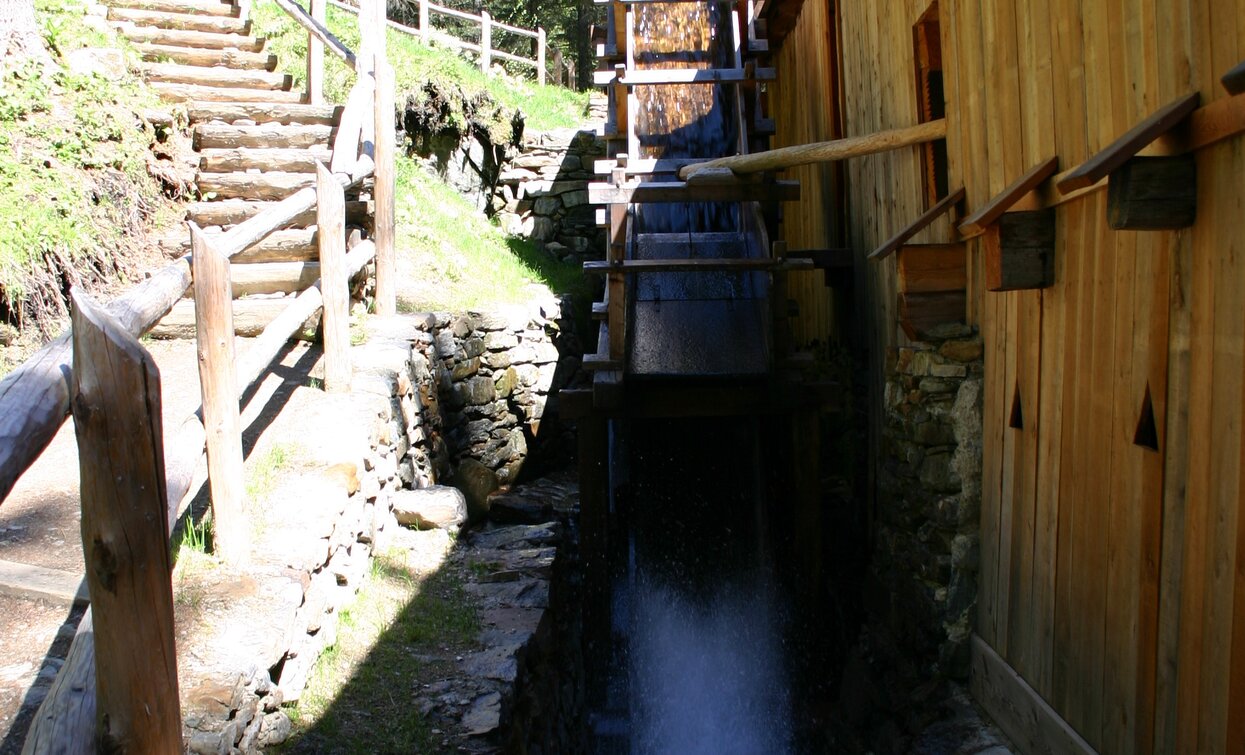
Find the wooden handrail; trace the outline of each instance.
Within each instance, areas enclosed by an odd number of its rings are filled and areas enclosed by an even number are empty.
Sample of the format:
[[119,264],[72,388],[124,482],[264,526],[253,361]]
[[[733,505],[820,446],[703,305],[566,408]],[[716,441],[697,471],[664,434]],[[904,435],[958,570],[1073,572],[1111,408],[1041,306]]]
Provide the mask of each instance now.
[[961,187],[941,200],[903,229],[868,255],[867,259],[871,261],[877,261],[885,258],[897,250],[905,243],[939,217],[950,210],[967,196],[965,188]]
[[1058,157],[1056,156],[1038,164],[1017,179],[961,223],[959,227],[960,233],[966,235],[979,231],[990,225],[1027,194],[1032,191],[1056,173],[1058,169]]
[[324,26],[317,21],[304,9],[292,0],[273,0],[277,5],[310,33],[322,42],[326,48],[343,60],[353,69],[357,69],[358,63],[355,54]]

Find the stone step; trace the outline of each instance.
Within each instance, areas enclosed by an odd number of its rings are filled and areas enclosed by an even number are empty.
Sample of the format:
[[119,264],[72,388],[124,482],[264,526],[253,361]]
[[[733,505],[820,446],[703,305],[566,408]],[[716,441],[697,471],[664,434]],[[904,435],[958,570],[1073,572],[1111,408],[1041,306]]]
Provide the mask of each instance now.
[[[261,124],[294,124],[332,126],[336,124],[343,109],[341,105],[259,103],[193,102],[187,107],[190,123],[209,123],[215,121],[230,123],[243,120]],[[327,143],[329,137],[326,132],[323,143]],[[274,146],[299,146],[295,145],[269,145]],[[238,144],[237,146],[259,146]]]
[[149,85],[166,101],[181,102],[218,102],[251,103],[264,107],[271,103],[294,104],[302,103],[303,92],[268,89],[256,89],[236,87],[218,87],[166,82],[153,82]]
[[[186,218],[205,228],[215,226],[224,228],[240,223],[276,205],[276,201],[264,201],[237,199],[215,201],[194,202],[187,205]],[[366,201],[347,201],[346,206],[347,223],[353,225],[363,224],[370,212],[370,203]],[[316,224],[316,214],[313,209],[293,218],[285,228],[297,229]],[[185,243],[187,249],[189,243],[187,238]]]
[[262,50],[266,42],[264,38],[249,36],[242,34],[160,28],[152,26],[137,26],[128,22],[117,24],[118,31],[130,41],[136,44],[164,45],[207,50],[221,50],[234,49],[246,52],[258,52]]
[[208,173],[221,173],[253,170],[306,173],[315,173],[317,162],[326,166],[331,162],[332,154],[331,148],[326,145],[309,148],[236,148],[203,150],[200,155],[199,170]]
[[117,24],[128,23],[138,27],[150,27],[163,29],[184,30],[228,34],[250,34],[251,22],[242,18],[175,13],[169,13],[127,8],[109,8],[107,18]]
[[257,90],[288,90],[292,85],[292,77],[287,74],[272,71],[240,70],[223,67],[209,67],[168,63],[148,63],[142,65],[140,69],[143,76],[147,81],[155,83],[171,83],[224,88],[239,88]]
[[285,172],[251,173],[238,172],[222,173],[207,173],[199,172],[196,177],[196,183],[202,196],[212,195],[215,199],[230,199],[234,198],[249,199],[276,200],[282,199],[305,187],[315,185],[316,174]]
[[209,123],[201,123],[194,128],[193,145],[195,150],[246,148],[255,149],[278,148],[308,148],[320,146],[328,146],[336,131],[333,126],[300,124],[290,125],[272,123],[239,126]]
[[222,66],[235,69],[273,71],[278,63],[276,55],[259,52],[245,52],[237,49],[227,48],[212,49],[169,45],[139,43],[134,45],[143,61],[166,62],[189,66],[206,67]]
[[111,8],[139,10],[161,13],[190,14],[203,16],[226,17],[236,17],[240,15],[240,7],[231,1],[211,0],[103,0],[103,4]]

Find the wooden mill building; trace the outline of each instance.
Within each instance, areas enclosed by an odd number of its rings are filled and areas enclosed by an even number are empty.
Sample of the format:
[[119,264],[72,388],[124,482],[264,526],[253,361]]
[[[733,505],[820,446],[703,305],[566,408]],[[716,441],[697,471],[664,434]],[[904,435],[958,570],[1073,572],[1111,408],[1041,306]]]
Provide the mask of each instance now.
[[[782,234],[791,249],[850,249],[855,289],[824,287],[820,273],[802,273],[790,286],[802,312],[796,336],[804,342],[849,339],[867,350],[874,387],[869,409],[879,425],[888,352],[918,342],[934,323],[957,320],[979,330],[984,346],[979,585],[971,677],[974,694],[1024,750],[1032,752],[1245,752],[1245,171],[1245,75],[1245,3],[1240,0],[891,0],[768,0],[755,14],[768,26],[769,52],[780,75],[764,94],[775,147],[870,135],[943,119],[944,138],[836,163],[789,170],[803,185],[802,199],[786,206]],[[874,442],[872,464],[879,468],[887,452]]]

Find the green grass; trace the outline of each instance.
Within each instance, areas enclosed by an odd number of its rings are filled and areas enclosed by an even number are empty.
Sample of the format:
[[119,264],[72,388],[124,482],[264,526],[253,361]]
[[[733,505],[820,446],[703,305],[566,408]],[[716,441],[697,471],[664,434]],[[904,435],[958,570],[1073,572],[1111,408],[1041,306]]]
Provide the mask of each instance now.
[[396,752],[435,752],[434,736],[411,701],[411,690],[454,673],[454,656],[474,649],[479,620],[458,576],[444,568],[432,574],[419,574],[407,564],[406,550],[394,549],[377,555],[370,575],[352,602],[340,611],[337,642],[319,657],[299,703],[287,709],[295,726],[293,736],[277,752],[330,752],[353,753]]
[[146,162],[153,136],[133,114],[157,102],[135,75],[116,77],[72,75],[62,66],[66,55],[85,46],[121,48],[129,61],[134,60],[130,47],[116,35],[91,29],[82,22],[84,4],[78,0],[35,0],[43,38],[56,64],[47,69],[36,60],[0,61],[0,317],[18,323],[33,323],[47,329],[49,320],[63,314],[62,279],[76,280],[81,269],[88,279],[113,277],[127,268],[117,259],[133,246],[141,222],[164,205],[157,184],[147,175]]
[[[483,93],[503,111],[520,110],[528,130],[543,131],[554,128],[579,126],[584,120],[589,95],[556,86],[541,86],[530,80],[515,76],[486,76],[474,62],[447,48],[425,45],[415,37],[388,28],[386,40],[387,58],[394,68],[398,104],[404,103],[408,94],[420,97],[427,82],[440,83],[443,89],[457,88],[466,102],[477,102]],[[270,0],[258,0],[251,9],[255,32],[269,40],[268,49],[278,55],[280,69],[296,78],[295,89],[304,85],[307,33]],[[356,77],[338,57],[325,52],[325,97],[331,101],[343,103]],[[359,36],[356,16],[330,5],[327,9],[327,26],[351,50],[358,50]],[[509,120],[508,113],[489,113],[502,129]]]
[[533,284],[543,284],[555,292],[585,294],[587,283],[578,266],[560,262],[524,239],[508,236],[480,214],[470,202],[411,160],[399,160],[396,172],[397,192],[397,247],[399,251],[399,306],[406,311],[454,311],[487,309],[492,305],[531,301]]

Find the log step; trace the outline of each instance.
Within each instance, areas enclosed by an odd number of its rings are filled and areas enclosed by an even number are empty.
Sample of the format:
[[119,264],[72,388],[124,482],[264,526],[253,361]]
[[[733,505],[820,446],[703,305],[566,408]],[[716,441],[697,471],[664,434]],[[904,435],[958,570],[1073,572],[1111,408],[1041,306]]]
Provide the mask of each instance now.
[[103,0],[103,4],[111,8],[140,10],[164,13],[193,14],[197,15],[221,17],[237,17],[240,13],[240,8],[232,2],[224,2],[216,0]]
[[[188,116],[191,124],[215,121],[230,123],[241,120],[248,120],[260,124],[299,124],[332,126],[337,122],[343,109],[340,105],[256,103],[191,102],[188,107]],[[327,144],[328,135],[323,143]]]
[[268,123],[251,126],[240,126],[200,123],[194,129],[193,146],[195,150],[247,148],[256,149],[287,148],[309,148],[329,145],[335,134],[335,128],[328,125],[285,125],[277,123]]
[[[293,297],[234,300],[233,306],[235,336],[255,337],[293,302]],[[194,301],[189,299],[182,299],[176,303],[172,309],[148,334],[158,339],[196,339],[196,327]]]
[[[230,265],[230,271],[233,298],[237,299],[248,296],[282,293],[294,293],[306,289],[320,278],[320,266],[318,262],[269,262],[265,263]],[[193,298],[194,288],[193,283],[185,295],[189,298]]]
[[250,199],[279,200],[305,187],[315,185],[315,174],[286,172],[248,173],[199,173],[196,178],[196,184],[201,195],[212,195],[216,198],[223,199],[239,198]]
[[[187,207],[186,218],[205,228],[213,226],[228,227],[244,221],[275,205],[277,202],[237,199],[190,203]],[[370,212],[370,203],[366,201],[348,201],[346,205],[347,225],[358,225],[364,223]],[[296,229],[312,225],[316,223],[316,212],[311,210],[292,219],[285,227]]]
[[[236,264],[254,264],[261,263],[317,261],[319,256],[318,238],[314,214],[311,220],[314,225],[304,228],[292,228],[275,231],[260,241],[236,254],[229,259]],[[189,234],[182,230],[175,238],[169,237],[162,240],[162,247],[170,254],[178,255],[190,252]],[[222,232],[218,230],[207,231],[207,236],[214,240],[220,236]],[[217,203],[207,202],[199,204],[210,205]]]
[[130,41],[136,44],[164,45],[208,50],[235,49],[247,52],[261,52],[266,42],[264,38],[240,34],[211,32],[175,29],[166,29],[149,26],[138,26],[128,23],[118,24],[118,31]]
[[250,34],[251,22],[242,18],[176,13],[170,13],[124,8],[109,8],[107,17],[111,22],[127,22],[134,25],[176,30],[184,30],[228,34]]
[[166,101],[181,102],[197,101],[202,102],[274,103],[295,104],[302,103],[303,92],[266,89],[254,89],[235,87],[218,87],[162,82],[153,82],[149,85]]
[[241,88],[257,90],[288,90],[292,85],[292,77],[288,74],[269,71],[241,70],[223,67],[205,67],[194,65],[181,65],[169,63],[150,63],[140,66],[143,77],[150,82],[175,83],[214,87]]
[[272,71],[277,67],[277,55],[255,52],[245,52],[232,48],[213,49],[153,44],[139,43],[134,45],[143,61],[160,62],[169,62],[189,66],[209,67],[222,66],[238,69]]
[[296,172],[296,173],[315,172],[317,163],[328,165],[332,158],[332,150],[327,145],[305,149],[281,148],[262,149],[246,148],[204,150],[200,156],[199,170],[208,173],[226,173],[255,169],[263,171]]

